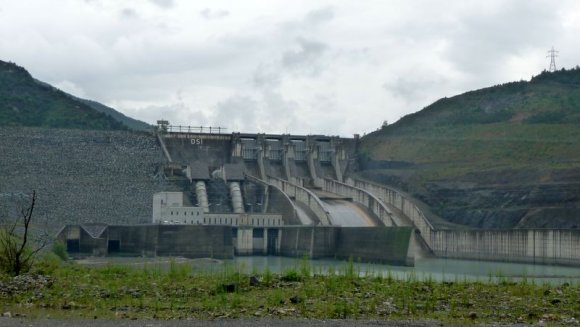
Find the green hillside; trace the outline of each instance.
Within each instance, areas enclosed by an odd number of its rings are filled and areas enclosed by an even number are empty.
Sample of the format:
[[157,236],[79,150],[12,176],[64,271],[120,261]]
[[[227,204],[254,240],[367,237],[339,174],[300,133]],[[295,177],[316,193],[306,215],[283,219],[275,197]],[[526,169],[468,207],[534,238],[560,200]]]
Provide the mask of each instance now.
[[154,128],[145,122],[128,117],[119,112],[114,109],[95,101],[77,98],[80,101],[84,103],[94,109],[105,114],[110,116],[126,125],[130,129],[140,131],[150,131]]
[[504,84],[442,99],[416,113],[406,116],[396,123],[370,134],[362,139],[360,150],[361,176],[380,180],[407,190],[428,203],[439,215],[453,222],[475,227],[505,228],[518,227],[580,227],[580,68],[550,73],[545,71],[531,80]]
[[100,112],[92,108],[92,106],[61,91],[49,85],[36,80],[23,68],[13,63],[0,61],[0,126],[25,126],[105,130],[123,130],[128,128],[125,124],[106,113]]

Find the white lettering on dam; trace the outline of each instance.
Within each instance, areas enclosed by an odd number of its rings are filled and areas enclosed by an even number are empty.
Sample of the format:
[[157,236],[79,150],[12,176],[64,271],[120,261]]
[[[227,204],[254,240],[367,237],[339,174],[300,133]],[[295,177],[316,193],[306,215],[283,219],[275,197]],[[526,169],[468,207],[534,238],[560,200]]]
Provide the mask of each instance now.
[[193,138],[191,139],[190,140],[192,145],[202,145],[203,143],[203,139],[199,138]]

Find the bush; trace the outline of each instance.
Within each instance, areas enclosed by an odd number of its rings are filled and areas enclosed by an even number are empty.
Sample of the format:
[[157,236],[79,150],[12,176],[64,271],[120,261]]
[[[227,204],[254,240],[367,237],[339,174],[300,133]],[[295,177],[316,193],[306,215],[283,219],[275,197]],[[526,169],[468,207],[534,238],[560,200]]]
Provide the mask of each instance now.
[[68,254],[66,250],[66,246],[63,241],[57,240],[53,243],[52,248],[52,252],[58,257],[64,261],[67,261],[68,259]]
[[20,238],[4,230],[0,230],[0,271],[6,274],[13,276],[28,272],[32,266],[33,260],[29,260],[34,256],[31,252],[30,247],[25,245],[23,248],[19,248],[22,242]]

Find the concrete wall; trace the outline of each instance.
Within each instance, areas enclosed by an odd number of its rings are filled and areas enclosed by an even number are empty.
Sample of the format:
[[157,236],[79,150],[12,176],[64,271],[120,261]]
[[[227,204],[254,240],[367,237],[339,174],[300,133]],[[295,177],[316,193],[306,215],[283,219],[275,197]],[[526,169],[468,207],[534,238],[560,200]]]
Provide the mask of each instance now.
[[167,207],[183,207],[183,192],[160,192],[153,195],[153,213],[152,220],[154,223],[162,221],[168,219],[163,215],[167,215]]
[[307,257],[315,259],[320,258],[334,257],[337,241],[338,233],[341,228],[326,226],[312,227],[308,226],[300,227],[286,227],[280,230],[279,254],[284,256],[297,257]]
[[548,264],[572,265],[580,266],[580,230],[576,229],[563,230],[543,229],[480,230],[461,230],[435,229],[427,218],[423,210],[408,195],[391,188],[365,181],[355,180],[350,180],[349,183],[373,193],[386,204],[405,214],[413,223],[419,232],[418,241],[424,243],[437,256],[451,258],[518,262]]
[[223,165],[231,162],[232,149],[232,134],[188,133],[169,133],[163,135],[163,140],[168,152],[173,160],[173,162],[180,163],[183,165],[187,165],[202,158],[208,163],[210,168],[214,169]]
[[411,227],[396,227],[386,228],[353,227],[339,229],[336,252],[336,257],[344,259],[351,258],[356,261],[388,263],[389,264],[414,266],[414,251],[409,251],[409,247],[412,247],[411,238],[415,229]]
[[232,241],[232,232],[230,227],[224,226],[166,225],[160,225],[159,229],[157,251],[157,255],[162,256],[180,256],[192,258],[208,257],[211,258],[233,258],[234,248]]
[[352,198],[353,201],[362,205],[370,210],[380,219],[384,226],[410,226],[411,224],[401,217],[396,216],[380,199],[370,192],[360,188],[333,180],[329,179],[323,179],[323,190],[329,192],[338,194],[347,197]]
[[[95,238],[79,225],[66,225],[61,229],[56,238],[58,240],[62,241],[67,247],[67,251],[73,255],[75,254],[88,255],[102,255],[106,254],[107,242],[105,238]],[[75,245],[68,242],[70,241],[77,244],[78,248],[73,249],[69,248],[69,245]]]
[[[159,241],[158,236],[160,225],[151,224],[143,225],[109,225],[102,236],[109,243],[115,241],[119,241],[119,247],[118,254],[142,256],[140,255],[152,256],[157,255],[157,249]],[[107,253],[112,254],[109,250]]]
[[94,238],[86,233],[80,226],[67,226],[56,236],[65,242],[69,240],[78,239],[80,244],[80,254],[144,256],[180,256],[194,258],[204,257],[221,258],[232,258],[234,249],[231,226],[166,225],[152,224],[145,224],[141,225],[108,225],[100,236]]
[[264,254],[316,258],[349,258],[369,262],[379,262],[406,265],[413,265],[413,251],[410,250],[413,233],[411,227],[346,228],[331,226],[305,226],[259,227],[242,226],[238,228],[227,226],[170,225],[149,224],[147,225],[108,225],[99,236],[94,238],[87,234],[83,234],[84,229],[79,226],[65,226],[57,237],[63,240],[78,239],[84,254],[142,256],[180,256],[192,258],[206,257],[219,258],[233,258],[234,252],[239,255],[260,255]]
[[389,187],[359,180],[347,179],[347,183],[361,189],[368,191],[377,197],[386,205],[399,212],[412,222],[413,226],[418,230],[422,241],[432,250],[431,232],[435,229],[425,216],[424,212],[405,194]]
[[[239,219],[233,221],[230,225],[235,226],[246,226],[263,227],[267,227],[282,226],[283,224],[282,216],[278,214],[267,214],[255,213],[253,214],[246,214],[238,215]],[[221,215],[219,214],[215,214],[216,217]]]
[[401,265],[414,265],[414,251],[408,250],[412,245],[413,227],[350,227],[346,228],[329,226],[318,226],[316,227],[284,227],[280,229],[280,240],[279,255],[298,257],[307,256],[311,258],[334,258],[359,260],[365,262],[377,262]]
[[269,177],[268,183],[275,185],[280,188],[283,192],[294,198],[295,200],[304,204],[314,213],[319,220],[322,225],[330,225],[329,213],[323,204],[320,200],[315,194],[308,190],[304,188],[288,182],[277,178]]
[[521,229],[514,229],[510,230],[441,230],[432,232],[431,237],[433,251],[438,256],[453,258],[464,258],[484,260],[505,261],[547,264],[580,265],[580,230]]
[[269,213],[281,213],[284,225],[301,225],[300,221],[297,216],[296,209],[292,201],[284,191],[276,185],[269,184],[264,181],[248,175],[246,175],[246,179],[253,183],[267,187],[267,197],[264,205]]

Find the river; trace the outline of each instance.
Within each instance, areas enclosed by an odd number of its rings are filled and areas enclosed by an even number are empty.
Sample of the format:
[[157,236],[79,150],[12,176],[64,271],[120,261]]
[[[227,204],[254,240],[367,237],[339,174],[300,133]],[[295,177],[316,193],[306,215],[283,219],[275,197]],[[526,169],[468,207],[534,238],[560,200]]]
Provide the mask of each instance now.
[[[407,279],[411,278],[424,279],[430,278],[438,281],[472,280],[488,281],[507,280],[519,281],[525,279],[529,282],[557,284],[563,283],[580,284],[580,267],[572,267],[484,261],[464,260],[433,258],[420,258],[415,260],[415,267],[409,267],[353,262],[352,267],[358,275],[389,276],[400,279]],[[281,273],[293,269],[299,270],[306,265],[311,273],[317,274],[340,273],[349,268],[349,262],[329,259],[319,260],[312,260],[274,256],[240,256],[231,260],[168,258],[121,258],[117,257],[93,258],[76,261],[81,264],[94,265],[116,264],[132,266],[142,266],[146,261],[148,266],[159,265],[163,268],[169,267],[171,261],[181,264],[190,264],[194,272],[221,272],[225,269],[234,269],[248,274],[263,272],[267,270],[273,273]]]

